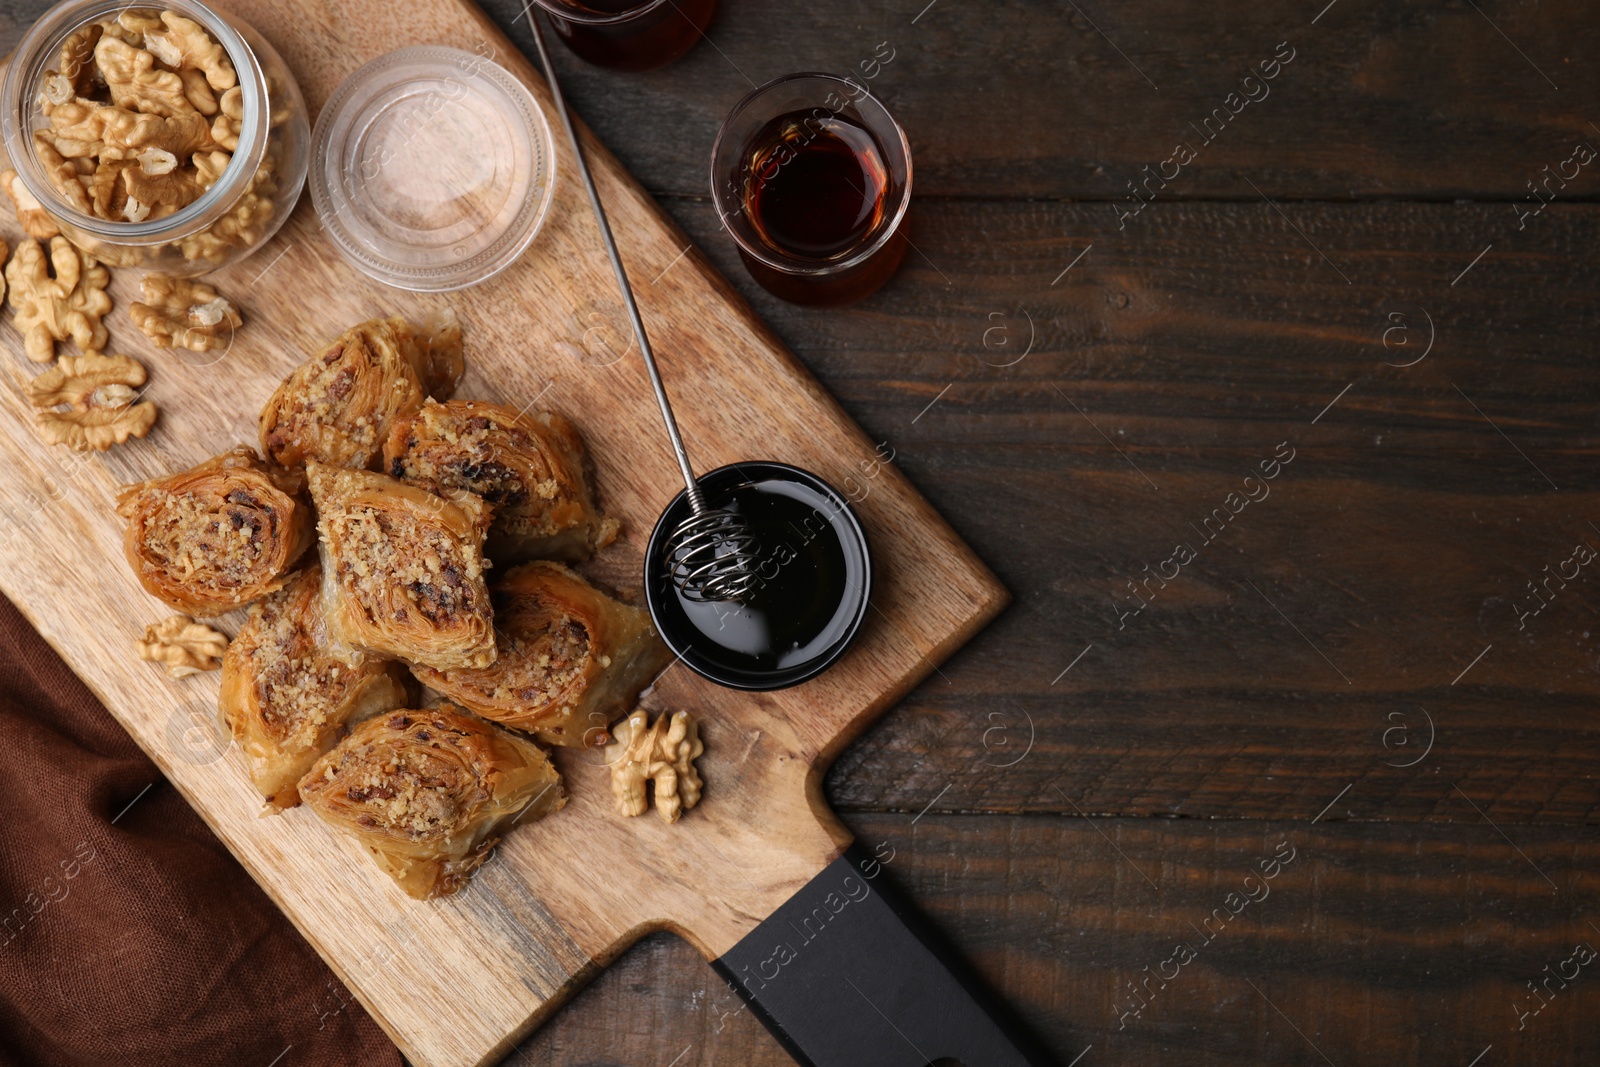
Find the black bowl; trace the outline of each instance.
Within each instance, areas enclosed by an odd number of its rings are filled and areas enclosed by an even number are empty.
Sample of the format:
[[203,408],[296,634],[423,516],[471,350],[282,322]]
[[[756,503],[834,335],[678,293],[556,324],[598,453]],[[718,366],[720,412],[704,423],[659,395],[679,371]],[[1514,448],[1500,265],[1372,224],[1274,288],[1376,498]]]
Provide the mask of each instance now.
[[685,494],[680,492],[665,509],[651,534],[645,557],[645,587],[648,606],[657,630],[671,649],[695,672],[725,687],[749,690],[769,690],[791,687],[818,675],[836,661],[853,641],[866,615],[871,588],[871,561],[865,532],[846,498],[818,476],[789,465],[766,460],[731,464],[702,475],[698,481],[710,508],[731,508],[746,516],[763,542],[764,552],[758,572],[764,580],[747,604],[690,602],[673,586],[666,549],[667,536],[692,513]]

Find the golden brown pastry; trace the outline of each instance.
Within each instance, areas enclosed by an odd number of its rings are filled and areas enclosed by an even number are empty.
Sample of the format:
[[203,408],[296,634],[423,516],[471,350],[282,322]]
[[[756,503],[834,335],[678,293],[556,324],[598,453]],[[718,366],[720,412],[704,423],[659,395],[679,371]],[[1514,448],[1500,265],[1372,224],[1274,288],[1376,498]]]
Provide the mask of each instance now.
[[358,653],[375,653],[441,669],[489,666],[496,658],[494,620],[484,575],[489,565],[481,549],[493,510],[477,495],[449,489],[441,496],[378,473],[313,464],[306,471],[318,516],[323,579],[323,607],[330,647],[340,658],[359,659]]
[[364,722],[314,765],[298,786],[306,805],[329,824],[355,835],[376,861],[410,896],[420,899],[451,894],[462,887],[502,835],[513,826],[537,820],[565,806],[566,797],[560,778],[543,751],[534,743],[445,704],[434,709],[396,711]]
[[358,665],[348,665],[328,654],[320,601],[322,572],[316,562],[298,572],[287,586],[251,607],[249,618],[223,656],[219,713],[238,744],[254,784],[275,811],[299,804],[297,784],[314,762],[346,734],[347,725],[407,705],[412,687],[402,664],[373,657]]
[[397,419],[384,447],[383,469],[391,475],[431,489],[452,488],[475,492],[497,507],[487,546],[490,557],[504,563],[535,558],[579,562],[616,539],[618,524],[598,513],[585,471],[585,450],[575,427],[559,413],[515,412],[504,406],[478,401],[454,400],[443,404],[429,399],[417,412]]
[[143,588],[178,611],[197,616],[219,615],[279,589],[314,537],[313,517],[303,498],[304,479],[298,473],[268,466],[250,447],[240,446],[192,469],[125,487],[119,494],[117,512],[126,519],[125,552]]
[[654,631],[647,611],[613,600],[561,564],[540,561],[517,567],[497,582],[492,591],[499,642],[499,656],[489,668],[440,670],[414,666],[412,671],[420,681],[474,711],[509,727],[534,732],[553,745],[605,744],[608,723],[630,707],[641,691],[674,657]]
[[357,468],[375,468],[394,420],[419,410],[428,395],[449,397],[464,370],[460,329],[452,317],[437,318],[418,330],[399,317],[371,320],[350,328],[320,353],[290,373],[266,404],[258,421],[262,451],[281,465],[295,467],[312,461]]

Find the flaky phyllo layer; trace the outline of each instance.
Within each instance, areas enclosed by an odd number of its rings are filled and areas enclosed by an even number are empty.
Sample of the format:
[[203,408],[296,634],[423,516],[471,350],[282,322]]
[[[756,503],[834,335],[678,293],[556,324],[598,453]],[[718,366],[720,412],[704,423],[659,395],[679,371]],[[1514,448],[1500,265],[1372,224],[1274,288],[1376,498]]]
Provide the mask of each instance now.
[[443,670],[488,667],[496,658],[493,611],[484,576],[489,565],[482,548],[492,509],[474,494],[457,492],[442,497],[381,474],[312,464],[307,473],[316,507],[323,574],[323,606],[330,644],[336,653],[357,660],[357,653],[373,653]]
[[415,328],[399,317],[371,320],[350,328],[318,354],[290,373],[266,404],[258,420],[261,449],[276,462],[292,468],[314,462],[359,468],[375,468],[394,421],[420,409],[427,396],[449,397],[464,370],[460,327],[449,317]]
[[673,658],[653,628],[647,612],[612,599],[561,564],[540,561],[514,568],[491,587],[498,633],[498,658],[489,668],[440,670],[417,666],[412,671],[420,681],[479,714],[513,728],[533,732],[548,743],[569,746],[605,743],[608,723],[629,710],[638,694]]
[[254,783],[274,810],[298,804],[297,782],[317,759],[343,737],[349,724],[404,705],[410,699],[404,666],[373,655],[356,664],[345,663],[329,653],[321,604],[321,566],[314,561],[283,588],[252,607],[248,620],[224,655],[219,708],[223,721],[238,744]]
[[464,884],[502,834],[515,825],[533,821],[564,806],[566,798],[559,776],[539,746],[447,704],[434,709],[395,711],[364,722],[312,767],[298,787],[307,806],[330,824],[353,835],[410,896],[421,898],[451,894]]
[[455,489],[477,493],[497,508],[489,539],[489,555],[504,563],[536,558],[582,561],[616,538],[618,524],[598,513],[586,472],[584,447],[576,429],[559,413],[517,412],[498,404],[454,399],[446,404],[428,400],[417,412],[396,421],[384,449],[383,470],[394,476],[429,489]]
[[239,607],[280,588],[292,567],[311,543],[314,531],[311,514],[301,494],[303,483],[299,476],[263,463],[253,449],[240,446],[190,470],[126,487],[119,496],[118,511],[127,521],[124,546],[128,560],[145,589],[174,608],[192,615],[216,615]]

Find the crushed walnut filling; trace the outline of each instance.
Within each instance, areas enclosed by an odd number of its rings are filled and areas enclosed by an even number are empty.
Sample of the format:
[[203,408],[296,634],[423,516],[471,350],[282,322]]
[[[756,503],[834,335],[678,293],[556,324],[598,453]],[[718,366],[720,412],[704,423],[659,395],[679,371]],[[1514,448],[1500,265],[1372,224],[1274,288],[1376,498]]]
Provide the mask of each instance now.
[[[428,725],[408,731],[409,745],[370,743],[353,749],[323,773],[331,785],[362,810],[355,821],[366,828],[380,828],[418,840],[450,837],[470,816],[475,802],[486,792],[470,768],[444,754]],[[411,720],[399,716],[391,722],[411,724]]]
[[590,660],[590,636],[582,623],[563,613],[554,619],[537,604],[519,608],[514,605],[501,609],[498,636],[499,657],[492,668],[451,671],[448,677],[453,684],[480,692],[487,700],[545,707],[575,705],[582,695],[585,672]]
[[444,530],[420,522],[413,516],[358,506],[327,518],[333,543],[339,545],[338,576],[342,585],[374,618],[385,613],[404,623],[413,609],[434,625],[448,625],[463,616],[477,615],[483,609],[475,586],[482,573],[482,563],[474,546],[463,544]]
[[313,616],[307,613],[303,599],[277,594],[265,600],[250,655],[262,666],[256,683],[264,728],[284,748],[308,748],[316,745],[334,709],[341,706],[357,672],[320,652],[316,635],[310,630]]
[[294,387],[288,393],[300,401],[293,410],[284,413],[281,421],[269,434],[269,444],[275,451],[300,438],[303,433],[314,435],[318,427],[335,426],[353,444],[369,452],[376,449],[380,430],[377,419],[361,416],[346,421],[345,414],[357,382],[358,371],[345,360],[345,348],[336,347],[319,359],[311,360],[294,372]]
[[278,535],[271,508],[244,489],[235,489],[220,501],[211,495],[149,488],[159,503],[146,523],[141,547],[148,560],[170,571],[175,578],[219,589],[237,588],[255,580]]
[[312,747],[329,722],[330,713],[341,703],[351,680],[351,669],[317,654],[275,660],[259,680],[264,726],[283,747]]
[[483,415],[460,419],[441,406],[429,406],[418,416],[425,436],[413,433],[406,442],[406,450],[392,461],[390,475],[414,482],[467,490],[504,509],[516,512],[520,520],[538,523],[536,533],[556,533],[547,508],[539,508],[536,501],[555,501],[561,488],[552,476],[546,463],[539,462],[539,472],[547,476],[529,484],[526,474],[493,459],[495,436],[505,437],[524,456],[543,461],[541,449],[522,432],[498,425]]

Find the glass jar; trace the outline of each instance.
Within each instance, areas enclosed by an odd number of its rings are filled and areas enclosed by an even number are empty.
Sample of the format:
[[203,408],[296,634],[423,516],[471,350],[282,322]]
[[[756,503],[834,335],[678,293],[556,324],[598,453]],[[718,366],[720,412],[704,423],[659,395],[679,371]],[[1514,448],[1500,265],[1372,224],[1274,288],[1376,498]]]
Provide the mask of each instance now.
[[[148,9],[130,8],[124,0],[68,0],[51,9],[19,43],[0,86],[0,130],[23,190],[37,200],[67,239],[110,266],[138,266],[182,277],[204,274],[246,257],[275,234],[296,202],[306,177],[309,140],[307,112],[297,84],[277,51],[240,18],[220,13],[197,0],[166,0]],[[92,23],[117,25],[116,37],[143,44],[137,20],[169,11],[198,23],[225,52],[236,73],[238,96],[224,99],[229,91],[210,90],[217,110],[211,115],[190,104],[208,123],[230,122],[207,155],[215,163],[216,153],[236,134],[238,144],[218,173],[209,176],[182,158],[177,163],[198,183],[211,182],[197,198],[164,217],[134,221],[104,217],[76,206],[55,183],[77,180],[58,173],[54,182],[36,147],[34,131],[54,129],[47,108],[45,77],[59,62],[74,33],[93,34]],[[64,162],[89,175],[105,163],[86,157]],[[153,54],[144,72],[153,80],[172,68]],[[206,95],[205,89],[185,86],[185,96]],[[59,79],[50,85],[55,95],[64,95]],[[138,214],[138,207],[124,207],[124,214]]]

